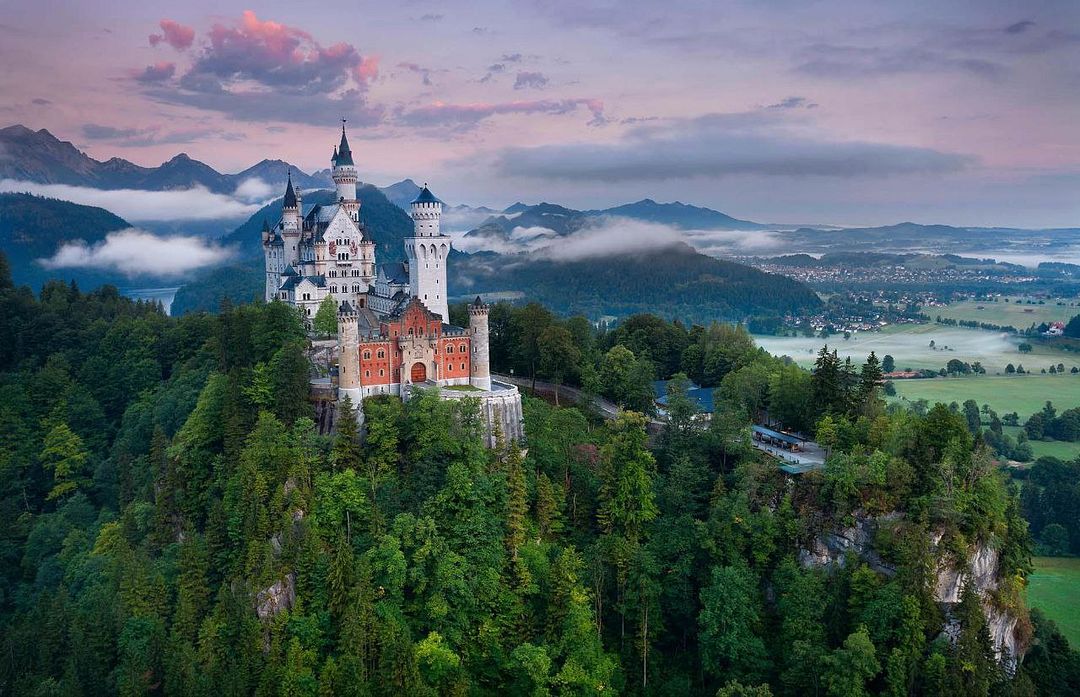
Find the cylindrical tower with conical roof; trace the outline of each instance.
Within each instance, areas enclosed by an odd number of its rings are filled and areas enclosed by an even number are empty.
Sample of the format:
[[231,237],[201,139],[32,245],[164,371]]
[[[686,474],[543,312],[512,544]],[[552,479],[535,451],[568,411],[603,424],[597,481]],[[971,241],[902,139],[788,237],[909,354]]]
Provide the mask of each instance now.
[[471,342],[470,369],[470,382],[472,386],[485,390],[491,390],[491,381],[489,363],[489,308],[478,295],[475,300],[468,307]]

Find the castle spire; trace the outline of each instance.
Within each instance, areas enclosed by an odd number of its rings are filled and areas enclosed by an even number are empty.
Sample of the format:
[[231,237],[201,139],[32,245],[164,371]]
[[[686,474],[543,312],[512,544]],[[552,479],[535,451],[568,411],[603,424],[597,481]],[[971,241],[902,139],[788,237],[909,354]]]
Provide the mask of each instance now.
[[287,188],[284,196],[283,207],[287,209],[290,208],[298,208],[298,200],[291,181],[291,169],[289,169],[287,177]]
[[354,164],[352,157],[351,150],[347,139],[345,127],[346,119],[342,118],[342,131],[340,143],[337,149],[338,156],[335,160],[335,165],[344,165],[353,166]]

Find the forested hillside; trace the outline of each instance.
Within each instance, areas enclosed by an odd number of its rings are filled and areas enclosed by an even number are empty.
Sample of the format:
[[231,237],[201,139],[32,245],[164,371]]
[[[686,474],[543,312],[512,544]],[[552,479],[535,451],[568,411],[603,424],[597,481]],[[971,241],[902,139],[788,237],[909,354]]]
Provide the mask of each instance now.
[[[21,193],[0,193],[0,248],[8,257],[12,267],[15,283],[38,286],[48,278],[58,276],[57,271],[50,272],[36,263],[37,259],[51,257],[64,242],[80,239],[91,244],[103,240],[108,233],[131,227],[128,222],[104,209]],[[78,279],[91,287],[101,282],[102,274],[92,271],[80,270],[75,273],[65,269],[64,276]]]
[[640,312],[657,312],[667,317],[706,323],[716,319],[739,320],[752,315],[780,315],[815,309],[821,305],[819,298],[803,283],[783,276],[768,274],[744,265],[700,254],[686,244],[677,243],[667,247],[641,252],[621,252],[613,249],[610,254],[569,261],[552,261],[540,256],[516,255],[500,257],[489,254],[478,254],[456,261],[449,267],[451,291],[460,294],[512,290],[522,291],[527,297],[562,313],[580,313],[595,318],[605,315],[626,316]]
[[[835,364],[814,377],[758,351],[739,329],[690,331],[722,393],[710,423],[696,418],[676,379],[666,428],[650,443],[643,416],[629,410],[606,424],[577,409],[525,402],[528,451],[483,449],[475,404],[422,394],[405,404],[385,397],[365,401],[367,440],[358,442],[355,421],[343,418],[334,437],[317,436],[306,397],[308,369],[298,317],[280,303],[227,307],[219,314],[168,318],[107,288],[86,295],[62,284],[48,285],[39,298],[13,286],[0,262],[0,690],[5,694],[495,695],[499,694],[904,695],[1073,694],[1080,684],[1080,658],[1044,619],[1030,624],[1022,599],[1030,543],[1016,497],[962,417],[941,406],[924,415],[884,411],[871,365],[861,380]],[[583,318],[560,319],[534,307],[500,310],[498,359],[524,366],[560,355],[582,380],[610,390],[673,359],[681,331],[654,318],[621,335],[597,335]],[[789,479],[749,447],[746,396],[784,370],[819,399],[804,407],[835,452],[824,472]],[[804,554],[824,534],[867,518],[878,522],[871,549],[854,549],[842,564],[821,565]],[[993,590],[967,590],[941,604],[935,588],[942,564],[961,569],[982,549],[994,549]],[[1012,678],[995,659],[987,615],[1016,617],[1016,645],[1029,651]],[[641,345],[654,335],[671,337],[654,355]]]

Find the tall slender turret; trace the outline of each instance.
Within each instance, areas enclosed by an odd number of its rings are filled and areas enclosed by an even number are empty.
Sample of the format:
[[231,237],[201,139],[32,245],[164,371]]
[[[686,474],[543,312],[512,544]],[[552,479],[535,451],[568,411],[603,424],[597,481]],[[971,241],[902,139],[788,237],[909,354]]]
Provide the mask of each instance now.
[[414,235],[404,239],[406,254],[408,258],[411,295],[419,298],[428,309],[442,317],[443,322],[449,322],[446,280],[446,262],[451,246],[451,238],[441,234],[440,223],[442,203],[425,185],[417,197],[411,203],[411,216],[414,222]]
[[284,253],[284,258],[286,265],[296,264],[298,260],[298,246],[301,229],[300,202],[292,184],[290,171],[288,175],[287,186],[283,201],[282,230]]
[[344,118],[340,143],[335,150],[332,159],[332,178],[335,184],[338,201],[348,210],[354,221],[358,221],[360,205],[356,195],[357,172],[355,168],[350,147],[347,139]]
[[468,310],[472,352],[470,358],[470,381],[471,385],[483,390],[491,390],[491,383],[489,361],[489,327],[488,322],[489,308],[478,295],[474,302],[469,305]]
[[347,300],[340,307],[338,317],[338,343],[339,369],[338,380],[339,394],[343,396],[348,395],[355,405],[359,407],[362,401],[359,359],[358,315]]

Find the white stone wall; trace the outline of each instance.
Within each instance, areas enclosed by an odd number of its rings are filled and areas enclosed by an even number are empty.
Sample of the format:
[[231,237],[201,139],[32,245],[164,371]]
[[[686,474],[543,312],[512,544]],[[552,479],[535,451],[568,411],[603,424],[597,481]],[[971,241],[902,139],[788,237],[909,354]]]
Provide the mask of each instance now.
[[441,203],[414,203],[411,215],[414,222],[414,236],[405,239],[404,244],[409,263],[410,279],[410,294],[420,299],[428,309],[442,317],[443,322],[449,322],[446,281],[446,261],[451,248],[451,239],[441,234],[440,224],[441,212]]

